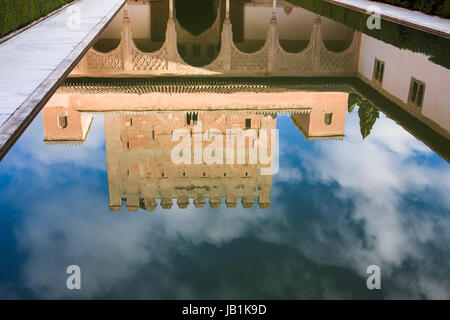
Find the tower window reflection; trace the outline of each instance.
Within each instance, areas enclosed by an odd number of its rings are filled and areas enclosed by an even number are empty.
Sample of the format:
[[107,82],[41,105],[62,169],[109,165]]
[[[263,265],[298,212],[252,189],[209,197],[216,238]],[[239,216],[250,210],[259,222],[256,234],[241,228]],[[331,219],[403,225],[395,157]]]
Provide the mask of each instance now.
[[333,117],[333,113],[332,112],[328,112],[324,114],[324,124],[327,125],[327,126],[332,124]]
[[61,129],[65,129],[68,125],[68,120],[67,115],[60,115],[58,118],[58,125]]

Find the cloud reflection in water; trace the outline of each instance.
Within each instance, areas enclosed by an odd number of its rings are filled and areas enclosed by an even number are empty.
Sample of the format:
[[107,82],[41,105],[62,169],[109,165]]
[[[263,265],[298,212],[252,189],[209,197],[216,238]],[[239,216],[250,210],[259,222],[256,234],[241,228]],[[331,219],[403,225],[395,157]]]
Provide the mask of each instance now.
[[[271,210],[249,209],[203,208],[173,209],[166,211],[159,208],[151,214],[141,210],[137,213],[109,211],[102,118],[96,116],[85,147],[65,148],[45,147],[42,141],[42,118],[38,117],[1,164],[0,171],[3,176],[1,191],[2,212],[18,212],[19,222],[12,223],[18,246],[11,255],[25,254],[24,259],[16,267],[20,269],[20,283],[11,286],[25,288],[36,298],[377,298],[450,298],[449,261],[445,258],[450,252],[450,199],[446,196],[450,187],[450,171],[447,163],[389,119],[381,115],[369,137],[361,141],[357,117],[350,113],[347,118],[346,139],[341,142],[307,143],[288,118],[279,117],[281,149],[280,172],[273,179]],[[365,288],[365,268],[371,264],[379,264],[382,270],[382,293],[370,292]],[[82,272],[82,290],[78,292],[67,291],[65,268],[71,264],[80,265]],[[6,282],[0,291],[13,298],[21,296]]]

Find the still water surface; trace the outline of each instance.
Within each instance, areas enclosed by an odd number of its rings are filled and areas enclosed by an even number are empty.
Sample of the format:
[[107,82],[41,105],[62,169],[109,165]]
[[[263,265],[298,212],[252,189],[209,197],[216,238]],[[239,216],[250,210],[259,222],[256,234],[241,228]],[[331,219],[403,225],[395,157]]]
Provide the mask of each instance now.
[[[43,142],[43,119],[39,115],[1,164],[1,282],[1,297],[13,298],[261,298],[445,298],[449,295],[450,205],[448,194],[450,177],[448,163],[385,116],[381,115],[369,136],[363,140],[360,133],[358,115],[354,112],[348,115],[344,141],[307,142],[288,116],[278,116],[277,126],[280,131],[280,171],[273,176],[271,191],[271,208],[262,210],[255,205],[250,209],[243,209],[240,203],[235,209],[205,207],[197,210],[192,204],[186,209],[179,209],[175,204],[169,211],[158,207],[151,213],[141,208],[138,212],[129,212],[124,206],[120,212],[111,212],[108,207],[108,188],[103,117],[96,115],[85,146],[46,146]],[[78,264],[83,272],[82,291],[69,292],[65,287],[65,268],[72,264]],[[383,272],[382,291],[376,292],[367,290],[365,281],[367,265],[378,264]]]
[[[199,118],[211,128],[225,119],[228,126],[253,127],[267,123],[279,129],[279,170],[272,176],[263,177],[256,170],[246,175],[249,165],[233,165],[226,177],[205,163],[194,168],[185,165],[183,174],[162,153],[170,149],[167,132],[175,128],[179,119],[185,128],[194,120],[184,112],[170,110],[160,114],[130,113],[125,110],[88,113],[93,119],[84,145],[66,145],[44,142],[45,132],[50,135],[44,109],[0,163],[0,299],[32,298],[219,299],[335,299],[450,298],[450,168],[447,161],[438,154],[448,154],[448,144],[434,150],[382,112],[356,98],[357,105],[337,103],[333,113],[334,121],[343,120],[341,134],[322,134],[310,140],[314,128],[305,129],[304,121],[293,112],[258,113],[251,109],[233,114],[222,112],[200,113]],[[219,190],[220,206],[207,203],[201,209],[194,206],[195,188],[200,182]],[[228,208],[225,202],[237,182],[253,190],[254,203],[245,208],[239,195],[236,208]],[[82,270],[82,291],[66,289],[66,267],[77,264]],[[382,290],[368,290],[366,268],[371,265],[379,265],[382,273]],[[180,209],[175,198],[170,209],[164,209],[161,202],[180,194],[180,185],[193,187],[184,193],[190,201],[186,208]],[[144,188],[135,208],[128,195],[133,188]],[[269,196],[270,208],[260,208],[257,199]],[[146,168],[156,162],[160,165],[156,172]],[[155,137],[149,125],[160,128]],[[123,205],[118,207],[113,198],[118,196]]]

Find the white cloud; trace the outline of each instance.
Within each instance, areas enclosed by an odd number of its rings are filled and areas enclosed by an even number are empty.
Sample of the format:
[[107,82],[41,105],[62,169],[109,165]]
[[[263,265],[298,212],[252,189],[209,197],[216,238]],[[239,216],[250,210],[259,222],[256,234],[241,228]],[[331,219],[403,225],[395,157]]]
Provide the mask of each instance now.
[[296,183],[300,182],[303,178],[302,172],[297,168],[293,167],[290,168],[286,167],[280,167],[278,171],[274,176],[274,180],[277,182]]
[[[96,115],[93,120],[86,142],[83,146],[67,146],[45,145],[42,114],[39,114],[30,125],[14,146],[13,148],[5,158],[7,165],[14,169],[22,169],[26,166],[32,165],[36,166],[35,170],[41,170],[35,162],[38,161],[40,165],[45,165],[62,163],[67,164],[75,164],[80,167],[96,169],[106,171],[106,166],[104,145],[105,133],[104,135],[103,115]],[[33,157],[34,161],[30,161],[24,160],[23,154]],[[20,155],[16,155],[16,150],[20,151]],[[36,137],[41,137],[38,143]]]
[[[348,261],[352,261],[360,272],[364,272],[364,266],[375,263],[383,265],[383,270],[389,274],[409,259],[426,260],[423,248],[430,240],[441,246],[449,239],[442,238],[445,233],[435,231],[436,224],[445,225],[450,219],[446,216],[427,215],[415,208],[405,209],[403,199],[407,194],[417,194],[423,199],[427,193],[434,193],[434,203],[450,210],[448,195],[450,188],[450,169],[445,165],[437,168],[421,164],[412,160],[414,156],[421,155],[427,156],[433,154],[425,145],[400,128],[392,121],[381,115],[368,138],[362,141],[358,129],[357,118],[353,116],[348,117],[347,133],[345,141],[333,144],[318,145],[319,155],[315,155],[299,153],[299,157],[305,162],[309,178],[326,183],[336,182],[342,187],[337,195],[343,199],[352,200],[354,204],[353,219],[363,223],[366,245],[348,246],[353,249],[346,253]],[[418,274],[418,290],[432,298],[450,297],[450,288],[448,283],[434,283],[428,287],[424,285],[426,274]],[[433,267],[423,266],[429,271]],[[414,222],[420,219],[420,224]]]

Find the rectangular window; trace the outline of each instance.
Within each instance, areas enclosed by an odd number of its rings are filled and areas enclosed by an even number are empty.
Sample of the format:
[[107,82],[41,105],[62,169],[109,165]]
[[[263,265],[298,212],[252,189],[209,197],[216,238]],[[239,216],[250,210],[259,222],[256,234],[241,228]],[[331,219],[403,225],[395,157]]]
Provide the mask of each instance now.
[[186,116],[186,124],[189,125],[191,124],[191,113],[187,113]]
[[333,113],[331,112],[326,112],[324,115],[324,124],[327,125],[331,125],[332,123],[333,117]]
[[424,96],[425,88],[425,84],[422,82],[412,77],[411,81],[409,94],[408,99],[408,101],[410,104],[420,108],[421,107],[422,107]]
[[198,121],[198,113],[194,112],[192,113],[187,113],[186,116],[186,123],[187,125],[191,125],[191,122],[194,125],[196,125]]
[[68,119],[67,115],[59,115],[58,118],[58,125],[61,129],[65,129],[67,127],[68,123]]
[[193,124],[196,125],[197,125],[198,119],[198,113],[193,113]]
[[250,129],[251,127],[251,119],[245,119],[245,127],[246,129]]
[[384,62],[376,58],[375,59],[374,69],[373,76],[373,80],[374,80],[381,84],[383,80],[385,64]]

